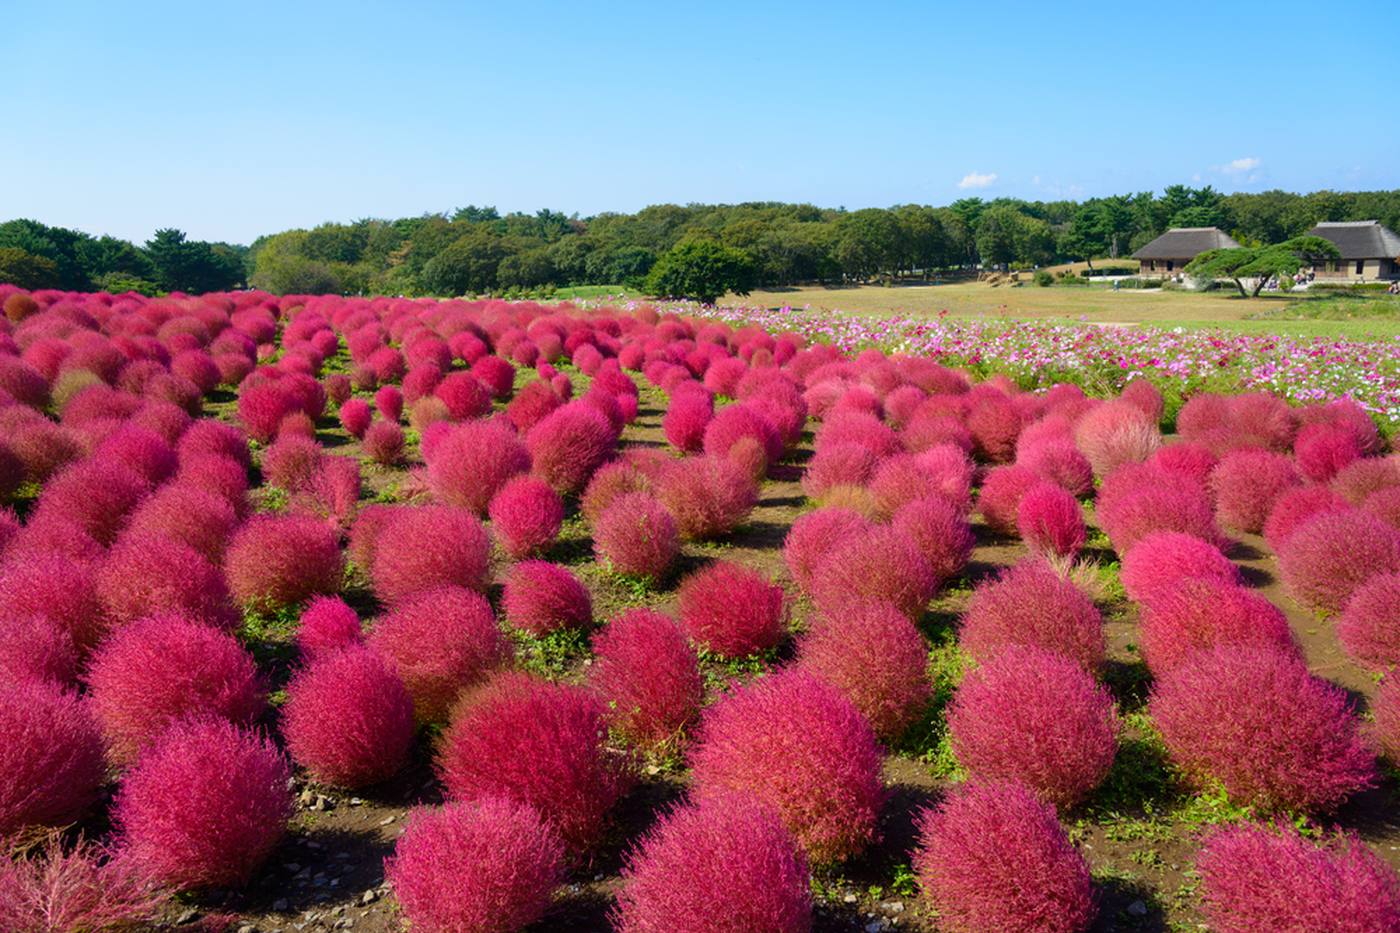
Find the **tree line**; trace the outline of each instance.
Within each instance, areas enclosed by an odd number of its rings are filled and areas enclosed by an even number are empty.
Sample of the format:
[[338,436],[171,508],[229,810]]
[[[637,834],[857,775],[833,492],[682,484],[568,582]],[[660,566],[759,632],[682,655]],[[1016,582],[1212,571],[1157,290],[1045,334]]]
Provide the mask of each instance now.
[[279,293],[454,295],[536,290],[553,286],[624,284],[653,293],[709,298],[725,291],[818,282],[896,279],[978,266],[1027,268],[1067,261],[1123,257],[1172,226],[1218,226],[1249,247],[1282,243],[1323,220],[1376,220],[1400,229],[1400,191],[1224,194],[1213,189],[1175,185],[1162,191],[1075,201],[964,198],[944,207],[911,204],[851,211],[769,201],[728,205],[653,205],[632,214],[604,213],[584,218],[547,209],[530,214],[470,206],[450,212],[390,220],[369,218],[265,235],[246,247],[188,240],[177,230],[162,230],[143,246],[22,220],[0,224],[0,280],[45,282],[45,287],[199,291],[248,285]]

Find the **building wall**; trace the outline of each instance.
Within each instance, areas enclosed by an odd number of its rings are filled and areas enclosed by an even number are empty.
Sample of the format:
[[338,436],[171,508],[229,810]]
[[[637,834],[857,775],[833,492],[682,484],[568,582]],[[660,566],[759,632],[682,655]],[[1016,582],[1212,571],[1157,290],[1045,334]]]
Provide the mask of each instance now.
[[1383,259],[1368,259],[1364,260],[1340,260],[1313,267],[1317,278],[1338,281],[1381,281],[1394,279],[1400,276],[1400,269],[1393,260]]
[[1180,274],[1186,264],[1190,262],[1190,258],[1162,259],[1151,260],[1145,259],[1140,261],[1140,275],[1147,276],[1164,276]]

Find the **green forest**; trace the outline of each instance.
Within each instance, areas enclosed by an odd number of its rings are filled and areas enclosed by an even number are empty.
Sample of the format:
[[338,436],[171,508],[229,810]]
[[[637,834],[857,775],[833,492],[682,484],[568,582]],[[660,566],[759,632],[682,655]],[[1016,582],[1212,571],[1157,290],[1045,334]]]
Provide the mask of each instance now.
[[710,296],[695,281],[720,282],[724,291],[816,282],[889,280],[975,266],[1026,268],[1068,261],[1122,257],[1172,226],[1219,226],[1248,247],[1279,243],[1324,220],[1372,220],[1400,229],[1400,191],[1231,193],[1178,185],[1163,190],[1079,201],[1037,201],[966,198],[940,208],[914,204],[851,211],[769,201],[728,205],[654,205],[632,214],[604,213],[584,218],[551,210],[501,214],[493,207],[469,206],[450,212],[390,220],[371,218],[267,234],[247,246],[189,240],[180,230],[163,229],[142,245],[20,219],[0,224],[0,279],[31,288],[202,292],[250,286],[276,293],[436,295],[518,294],[565,286],[622,284],[652,293]]

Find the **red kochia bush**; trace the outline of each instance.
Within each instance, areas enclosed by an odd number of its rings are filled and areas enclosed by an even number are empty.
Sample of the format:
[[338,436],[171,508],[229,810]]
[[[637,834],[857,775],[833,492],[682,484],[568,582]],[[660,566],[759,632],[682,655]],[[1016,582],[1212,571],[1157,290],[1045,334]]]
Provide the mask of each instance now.
[[518,563],[511,570],[503,587],[502,608],[506,619],[511,626],[539,637],[561,628],[588,626],[592,621],[592,606],[590,592],[569,569],[557,564],[536,560]]
[[497,420],[468,422],[454,427],[426,457],[428,482],[435,496],[444,503],[469,509],[478,515],[484,514],[492,497],[512,477],[530,469],[530,454],[509,426]]
[[378,783],[395,775],[406,762],[415,727],[413,700],[401,680],[373,650],[357,645],[315,657],[288,685],[286,702],[281,709],[283,735],[293,760],[319,782],[354,789]]
[[12,547],[10,558],[0,565],[0,618],[36,617],[50,621],[69,635],[80,654],[88,650],[99,641],[109,624],[97,593],[93,564],[44,550],[32,554],[16,555]]
[[286,606],[297,604],[313,595],[335,593],[340,589],[343,570],[343,561],[335,531],[314,517],[260,515],[249,520],[234,535],[225,554],[224,567],[230,589],[236,599],[243,603],[260,602]]
[[1084,546],[1087,534],[1083,514],[1077,499],[1058,485],[1043,482],[1023,495],[1017,511],[1017,528],[1022,538],[1033,552],[1073,558]]
[[1157,531],[1142,537],[1123,555],[1120,577],[1126,593],[1131,600],[1146,601],[1156,593],[1185,579],[1206,579],[1226,584],[1237,584],[1240,579],[1239,569],[1214,545],[1188,534],[1170,531]]
[[1115,477],[1109,476],[1100,490],[1096,508],[1098,524],[1108,536],[1114,549],[1122,555],[1138,540],[1153,531],[1175,531],[1184,532],[1213,543],[1223,544],[1225,540],[1216,526],[1213,506],[1206,490],[1185,476],[1149,466],[1124,485],[1110,485]]
[[293,810],[288,763],[269,740],[220,719],[183,720],[168,729],[142,757],[120,786],[114,804],[114,818],[126,856],[162,882],[181,888],[245,885],[282,839]]
[[1342,426],[1325,423],[1312,423],[1304,426],[1298,433],[1294,442],[1295,459],[1299,471],[1310,480],[1319,483],[1327,483],[1342,470],[1362,457],[1364,451],[1355,435]]
[[110,760],[122,766],[130,763],[175,720],[194,715],[217,716],[239,724],[252,724],[266,708],[265,689],[253,658],[234,637],[192,619],[164,613],[124,625],[106,639],[93,656],[86,675],[92,709],[102,731]]
[[458,586],[476,590],[484,589],[489,563],[489,538],[480,521],[467,509],[444,505],[405,507],[390,519],[378,537],[370,574],[375,595],[383,602],[392,604],[440,586]]
[[564,518],[564,506],[561,498],[546,482],[534,476],[522,475],[507,481],[491,500],[488,511],[491,522],[491,531],[496,541],[511,558],[520,559],[545,549],[557,538]]
[[363,438],[363,448],[366,454],[373,462],[383,465],[391,465],[399,463],[403,458],[405,443],[404,432],[397,422],[380,420],[372,423]]
[[487,796],[478,800],[412,810],[392,856],[385,863],[385,875],[404,914],[415,930],[471,933],[522,930],[544,917],[550,908],[553,892],[566,878],[565,852],[556,834],[532,807],[498,796]]
[[713,400],[706,392],[690,391],[672,398],[667,411],[663,418],[662,425],[667,441],[678,450],[684,453],[695,453],[702,449],[705,429],[713,415]]
[[798,663],[845,694],[865,717],[881,740],[892,743],[923,713],[933,692],[927,673],[928,645],[909,619],[888,603],[870,602],[856,606],[840,617],[820,620],[799,642]]
[[114,541],[131,511],[149,491],[149,486],[139,474],[116,462],[89,460],[68,467],[48,481],[35,505],[30,521],[43,521],[51,517],[62,517],[77,523],[98,542],[106,546]]
[[609,723],[627,738],[642,747],[655,748],[671,740],[696,717],[703,699],[704,688],[695,652],[675,620],[649,609],[632,609],[621,614],[595,635],[592,647],[596,658],[589,672],[589,684],[607,704]]
[[194,550],[173,540],[151,536],[126,536],[108,554],[97,571],[97,589],[108,620],[117,625],[163,611],[183,613],[209,625],[231,628],[238,622],[223,577],[213,564]]
[[813,863],[836,863],[859,853],[878,838],[878,822],[886,797],[881,781],[881,750],[872,729],[853,704],[837,690],[806,671],[792,669],[762,677],[705,710],[691,758],[694,791],[701,803],[716,792],[746,793],[774,807]]
[[1075,442],[1099,476],[1105,476],[1124,464],[1142,462],[1152,455],[1161,444],[1161,436],[1155,421],[1140,408],[1127,401],[1111,401],[1095,407],[1084,414],[1074,426]]
[[296,640],[303,659],[308,660],[361,642],[363,638],[360,620],[354,609],[338,597],[323,597],[313,599],[301,615],[296,634]]
[[918,822],[920,840],[912,864],[926,897],[938,912],[940,927],[955,933],[977,933],[994,930],[1004,933],[1078,933],[1088,928],[1097,913],[1089,866],[1070,842],[1052,807],[1039,801],[1026,787],[1015,783],[976,783],[962,786],[935,809],[923,811]]
[[1275,503],[1284,492],[1299,482],[1293,463],[1287,456],[1263,450],[1249,449],[1227,454],[1210,474],[1210,487],[1215,497],[1217,518],[1226,527],[1253,533],[1261,531]]
[[1337,623],[1336,633],[1347,654],[1358,664],[1370,670],[1381,672],[1400,665],[1400,594],[1400,572],[1377,573],[1356,589],[1348,601]]
[[1382,682],[1371,704],[1371,709],[1374,719],[1372,734],[1381,753],[1394,765],[1400,765],[1400,677],[1391,672]]
[[781,639],[785,629],[786,615],[782,588],[757,572],[733,562],[716,561],[682,580],[678,593],[679,617],[682,626],[693,641],[724,657],[739,657],[774,647]]
[[1311,609],[1332,612],[1341,610],[1359,586],[1375,574],[1400,571],[1400,533],[1375,517],[1359,510],[1318,513],[1296,529],[1285,542],[1278,555],[1283,582],[1292,597]]
[[84,702],[55,684],[34,680],[0,684],[0,786],[0,836],[7,836],[28,826],[60,826],[78,819],[96,800],[105,775],[100,734]]
[[489,603],[480,594],[458,587],[443,587],[419,593],[379,620],[369,637],[369,644],[385,658],[401,678],[412,697],[417,718],[423,722],[443,722],[460,692],[482,680],[490,671],[511,657],[510,645],[496,623]]
[[1195,863],[1201,878],[1202,913],[1215,933],[1257,933],[1264,930],[1329,931],[1333,933],[1381,933],[1400,929],[1400,877],[1355,834],[1338,835],[1319,844],[1303,838],[1294,828],[1281,825],[1241,824],[1217,830],[1208,837]]
[[551,824],[571,851],[583,852],[598,842],[608,813],[630,785],[630,775],[622,758],[607,747],[605,713],[602,701],[589,690],[569,685],[545,682],[517,671],[498,675],[463,700],[441,742],[437,768],[449,800],[472,800],[499,794],[532,806]]
[[1331,489],[1352,505],[1361,505],[1370,496],[1380,490],[1400,486],[1400,456],[1386,458],[1367,458],[1356,461],[1338,473],[1331,483]]
[[1376,763],[1358,735],[1358,722],[1342,689],[1312,675],[1296,654],[1250,645],[1226,644],[1196,653],[1156,682],[1150,704],[1151,715],[1174,761],[1192,780],[1202,784],[1217,779],[1234,799],[1267,812],[1282,810],[1329,811],[1355,792],[1375,785]]
[[871,522],[853,510],[836,507],[824,507],[801,515],[791,524],[784,541],[784,560],[793,579],[803,591],[809,592],[813,589],[815,570],[828,553],[838,544],[873,527]]
[[396,422],[400,420],[403,412],[403,397],[401,391],[396,386],[382,386],[375,392],[375,406],[384,419]]
[[865,600],[886,600],[912,619],[920,619],[939,582],[934,576],[932,568],[910,536],[894,527],[877,526],[837,544],[818,565],[814,574],[813,597],[819,609],[827,615],[837,615],[852,604]]
[[1068,807],[1082,800],[1107,777],[1115,756],[1117,723],[1111,696],[1072,658],[1038,647],[1010,646],[966,675],[947,711],[948,730],[954,752],[973,779],[1016,780],[1024,783],[1045,801]]
[[60,833],[50,833],[40,849],[0,861],[0,928],[24,933],[156,929],[157,915],[166,904],[169,895],[134,865],[107,848],[80,838],[69,848]]
[[1281,652],[1297,655],[1298,650],[1285,615],[1265,597],[1236,583],[1208,578],[1184,578],[1154,590],[1146,599],[1140,613],[1139,646],[1144,660],[1155,677],[1163,677],[1197,652],[1229,643],[1273,648]]
[[1184,441],[1161,447],[1146,463],[1188,477],[1204,487],[1208,482],[1210,474],[1219,461],[1218,457],[1207,448],[1199,444]]
[[758,489],[752,475],[728,458],[701,456],[675,461],[667,466],[656,486],[656,494],[675,519],[680,536],[687,540],[713,539],[732,532],[751,512],[757,500]]
[[699,805],[685,804],[665,813],[629,855],[622,872],[623,882],[611,920],[620,933],[805,933],[812,928],[812,902],[807,860],[773,809],[750,797],[737,794],[718,794]]
[[1282,550],[1284,544],[1296,528],[1303,524],[1314,515],[1324,511],[1345,511],[1349,504],[1327,486],[1308,485],[1293,487],[1282,494],[1276,501],[1266,521],[1262,532],[1266,541],[1276,554]]
[[75,682],[79,664],[77,652],[68,633],[50,620],[33,616],[8,617],[0,627],[0,683],[10,684],[30,680],[45,680],[61,686],[72,686]]
[[993,468],[984,477],[977,501],[978,509],[990,528],[1006,534],[1016,534],[1019,505],[1025,494],[1041,484],[1042,480],[1035,471],[1023,465],[1010,464]]
[[1107,652],[1101,614],[1087,594],[1061,576],[1044,560],[1028,559],[1002,572],[995,580],[981,584],[975,589],[960,622],[959,642],[964,651],[980,662],[989,661],[1007,647],[1015,645],[1035,646],[1060,653],[1075,660],[1087,670],[1094,671],[1102,665]]
[[133,512],[125,533],[135,537],[161,536],[188,546],[210,561],[220,561],[229,537],[238,523],[238,517],[233,507],[225,498],[186,482],[176,482],[160,488]]
[[1093,490],[1093,469],[1087,458],[1067,439],[1050,439],[1035,444],[1018,455],[1016,462],[1031,469],[1042,478],[1059,486],[1075,497],[1085,496]]
[[657,499],[648,493],[634,492],[617,497],[603,512],[594,529],[594,548],[596,556],[617,572],[657,580],[665,575],[679,554],[679,537],[674,518]]
[[594,406],[583,400],[569,403],[549,414],[535,425],[526,436],[532,472],[562,494],[575,493],[584,488],[595,470],[611,456],[616,446],[617,435],[608,419]]
[[357,439],[363,438],[372,421],[372,412],[368,403],[361,399],[352,398],[340,406],[339,413],[339,419],[342,426],[351,436]]

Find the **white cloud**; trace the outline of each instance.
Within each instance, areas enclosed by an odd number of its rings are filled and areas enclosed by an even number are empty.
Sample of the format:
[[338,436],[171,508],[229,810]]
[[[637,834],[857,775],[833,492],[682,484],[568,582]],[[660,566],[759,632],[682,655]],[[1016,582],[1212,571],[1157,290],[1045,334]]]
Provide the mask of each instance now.
[[1230,174],[1237,174],[1250,172],[1258,168],[1261,164],[1261,160],[1255,156],[1235,159],[1221,167],[1221,171]]
[[960,189],[974,189],[985,188],[991,185],[997,180],[998,176],[996,173],[985,173],[971,172],[963,177],[957,186]]

